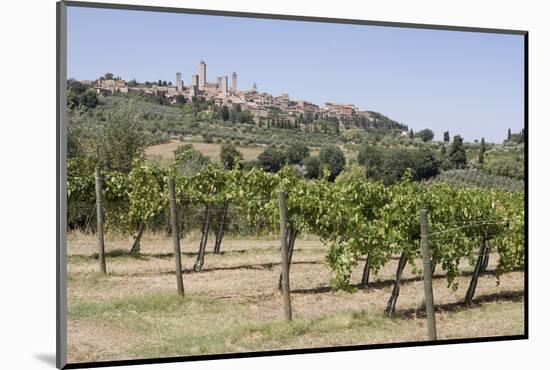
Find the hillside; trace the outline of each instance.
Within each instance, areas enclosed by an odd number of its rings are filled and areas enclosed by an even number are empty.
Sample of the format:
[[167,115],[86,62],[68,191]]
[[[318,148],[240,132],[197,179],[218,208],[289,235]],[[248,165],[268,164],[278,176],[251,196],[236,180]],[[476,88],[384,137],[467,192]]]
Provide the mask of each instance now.
[[[189,108],[190,104],[180,105],[162,105],[144,98],[120,96],[100,97],[98,106],[91,110],[93,115],[101,119],[107,114],[118,106],[131,101],[135,112],[140,116],[147,131],[154,136],[151,144],[167,141],[172,137],[187,136],[200,136],[214,142],[234,142],[238,145],[261,144],[267,145],[276,144],[285,144],[295,141],[306,142],[308,146],[319,147],[325,144],[334,144],[338,142],[347,142],[348,138],[342,133],[359,128],[351,123],[347,123],[341,132],[337,132],[326,122],[319,121],[318,125],[308,125],[307,132],[304,127],[300,128],[285,128],[275,120],[273,124],[269,125],[264,122],[260,123],[245,123],[229,121],[224,121],[215,117],[213,108],[207,108],[197,112]],[[401,131],[400,124],[381,114],[374,112],[368,112],[373,115],[375,124],[365,127],[362,131],[379,140],[382,136],[397,137]]]
[[[92,108],[69,109],[69,130],[74,122],[81,121],[83,117],[89,120],[92,128],[79,128],[73,137],[101,134],[103,122],[111,121],[116,114],[131,115],[133,124],[144,140],[146,159],[168,164],[174,157],[174,150],[184,144],[189,144],[211,160],[218,162],[222,144],[234,144],[245,160],[252,164],[267,147],[273,146],[283,151],[300,143],[308,147],[310,156],[317,156],[321,148],[327,145],[333,145],[339,148],[348,163],[357,160],[359,152],[366,146],[378,148],[385,161],[362,161],[361,165],[378,165],[380,173],[390,171],[393,167],[398,166],[397,176],[401,176],[407,164],[401,162],[403,153],[413,155],[420,150],[431,153],[431,160],[436,162],[428,177],[454,168],[445,157],[452,143],[447,143],[430,139],[426,141],[419,137],[412,138],[402,130],[404,126],[379,113],[368,112],[372,121],[365,121],[365,117],[358,118],[358,125],[351,121],[341,122],[336,126],[322,120],[296,126],[283,119],[272,119],[248,122],[239,112],[230,111],[230,119],[224,121],[220,115],[219,108],[207,102],[187,102],[183,104],[164,105],[149,97],[132,95],[98,96],[98,103]],[[524,147],[522,143],[486,144],[484,165],[479,164],[480,143],[463,143],[466,159],[465,166],[491,176],[489,183],[505,184],[506,188],[520,189],[523,185],[506,179],[523,180]],[[471,183],[470,176],[442,174],[442,180],[479,185]],[[416,149],[411,152],[400,152],[404,149]]]

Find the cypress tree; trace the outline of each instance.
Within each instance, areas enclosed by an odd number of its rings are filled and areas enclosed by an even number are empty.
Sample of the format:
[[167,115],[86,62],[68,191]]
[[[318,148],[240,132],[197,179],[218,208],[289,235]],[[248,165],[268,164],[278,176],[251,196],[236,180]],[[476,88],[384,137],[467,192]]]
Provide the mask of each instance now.
[[448,153],[449,159],[454,167],[460,169],[465,168],[467,163],[467,158],[466,153],[463,146],[463,140],[459,134],[453,137],[453,141],[450,146],[450,149]]
[[479,159],[479,164],[483,164],[484,162],[484,154],[486,150],[486,146],[484,138],[482,137],[480,145],[479,156],[478,161]]

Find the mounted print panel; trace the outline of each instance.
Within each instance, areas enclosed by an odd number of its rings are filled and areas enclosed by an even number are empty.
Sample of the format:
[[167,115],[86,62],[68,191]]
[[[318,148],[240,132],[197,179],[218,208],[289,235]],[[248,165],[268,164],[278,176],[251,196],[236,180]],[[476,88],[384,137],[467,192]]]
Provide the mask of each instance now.
[[58,366],[66,368],[329,351],[527,338],[526,243],[526,32],[255,14],[65,2],[58,4],[59,153]]

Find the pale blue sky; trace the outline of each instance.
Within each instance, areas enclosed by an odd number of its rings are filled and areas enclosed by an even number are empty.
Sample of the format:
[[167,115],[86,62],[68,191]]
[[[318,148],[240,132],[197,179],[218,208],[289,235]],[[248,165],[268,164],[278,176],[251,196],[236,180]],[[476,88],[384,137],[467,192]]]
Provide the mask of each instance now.
[[68,7],[68,76],[78,79],[95,79],[109,71],[127,80],[135,78],[139,81],[175,80],[175,72],[181,72],[185,84],[189,84],[192,74],[198,74],[198,63],[203,58],[207,64],[207,81],[215,82],[217,76],[238,72],[239,89],[249,88],[256,81],[259,90],[277,95],[286,92],[294,99],[305,99],[321,105],[326,102],[353,103],[362,109],[378,111],[414,129],[432,128],[440,141],[443,131],[449,130],[451,135],[460,134],[468,141],[484,137],[489,141],[501,143],[510,127],[514,133],[523,128],[524,84],[523,36],[464,32],[242,18]]

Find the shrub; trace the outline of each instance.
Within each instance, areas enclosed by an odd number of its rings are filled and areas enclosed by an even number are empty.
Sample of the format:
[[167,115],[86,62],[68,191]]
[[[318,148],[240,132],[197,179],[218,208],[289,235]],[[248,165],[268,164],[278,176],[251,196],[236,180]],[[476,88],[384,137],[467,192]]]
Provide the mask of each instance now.
[[221,148],[220,155],[220,160],[225,169],[231,169],[238,163],[242,160],[243,156],[241,152],[237,150],[234,144],[223,144]]
[[432,151],[425,149],[414,149],[384,148],[367,145],[363,145],[360,150],[357,157],[357,162],[366,167],[367,175],[370,178],[382,181],[386,184],[392,184],[399,180],[409,168],[413,171],[414,175],[417,180],[430,178],[437,175],[439,170],[438,166],[438,162]]
[[432,130],[428,129],[424,129],[422,130],[417,132],[415,136],[420,138],[423,142],[427,142],[433,140],[434,136],[434,132]]
[[455,168],[461,169],[466,167],[467,161],[467,156],[463,146],[463,140],[459,134],[453,137],[453,141],[450,146],[448,154],[450,161]]
[[329,180],[333,181],[344,168],[345,166],[345,158],[343,153],[340,148],[334,145],[327,145],[322,148],[319,154],[319,163],[321,167],[327,166],[330,172],[329,176]]
[[270,172],[277,172],[285,163],[285,153],[278,149],[274,147],[267,147],[258,157],[258,163],[263,170]]
[[301,142],[296,142],[286,146],[285,150],[287,162],[291,164],[299,164],[303,163],[303,161],[309,157],[309,149],[307,145]]
[[319,157],[317,156],[307,158],[304,162],[304,164],[306,168],[306,177],[312,179],[318,178],[320,174],[320,166]]

